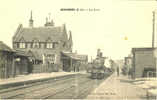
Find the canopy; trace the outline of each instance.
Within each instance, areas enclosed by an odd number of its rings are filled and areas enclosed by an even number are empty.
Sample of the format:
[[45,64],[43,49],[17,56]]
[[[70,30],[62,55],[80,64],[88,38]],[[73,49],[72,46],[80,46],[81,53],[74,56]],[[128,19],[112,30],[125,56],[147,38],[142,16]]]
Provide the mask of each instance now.
[[63,52],[62,50],[62,53],[63,55],[75,60],[79,60],[82,61],[83,59],[83,61],[87,60],[87,57],[89,56],[85,55],[80,55],[75,53],[69,52]]

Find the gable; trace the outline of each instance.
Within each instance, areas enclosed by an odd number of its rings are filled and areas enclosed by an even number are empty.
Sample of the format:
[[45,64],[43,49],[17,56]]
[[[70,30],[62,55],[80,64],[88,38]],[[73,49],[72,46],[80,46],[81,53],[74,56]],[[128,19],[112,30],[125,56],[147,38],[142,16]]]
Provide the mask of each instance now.
[[24,38],[22,36],[19,41],[21,42],[25,42]]
[[24,25],[20,24],[17,29],[13,37],[13,41],[19,36],[21,29],[22,31],[23,26]]

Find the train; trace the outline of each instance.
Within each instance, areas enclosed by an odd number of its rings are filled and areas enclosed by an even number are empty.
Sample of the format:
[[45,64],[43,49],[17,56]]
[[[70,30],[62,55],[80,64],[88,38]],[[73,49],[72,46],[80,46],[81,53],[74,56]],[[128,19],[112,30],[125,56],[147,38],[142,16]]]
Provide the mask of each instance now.
[[99,48],[97,51],[97,57],[95,59],[91,60],[91,61],[86,68],[87,73],[90,73],[90,77],[93,79],[102,79],[107,76],[111,75],[113,72],[112,67],[111,69],[110,59],[109,61],[108,57],[103,57],[103,54]]
[[105,68],[104,64],[105,58],[103,57],[98,57],[100,58],[95,58],[97,59],[93,60],[91,68],[91,73],[90,71],[91,75],[91,78],[94,79],[103,79],[105,75]]

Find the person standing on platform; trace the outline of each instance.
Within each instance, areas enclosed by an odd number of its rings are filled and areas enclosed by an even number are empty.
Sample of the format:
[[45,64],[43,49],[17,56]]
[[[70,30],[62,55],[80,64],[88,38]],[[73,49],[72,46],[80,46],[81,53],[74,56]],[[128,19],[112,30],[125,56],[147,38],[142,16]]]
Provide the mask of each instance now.
[[119,76],[119,66],[117,66],[117,76]]

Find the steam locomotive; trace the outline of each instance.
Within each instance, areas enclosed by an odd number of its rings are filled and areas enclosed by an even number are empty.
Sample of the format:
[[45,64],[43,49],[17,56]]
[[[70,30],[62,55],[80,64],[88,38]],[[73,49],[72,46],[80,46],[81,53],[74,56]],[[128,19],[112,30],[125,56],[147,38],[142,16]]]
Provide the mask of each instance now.
[[105,75],[105,65],[104,67],[105,58],[103,57],[99,57],[95,59],[92,63],[91,74],[91,78],[96,79],[103,79]]

